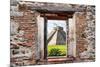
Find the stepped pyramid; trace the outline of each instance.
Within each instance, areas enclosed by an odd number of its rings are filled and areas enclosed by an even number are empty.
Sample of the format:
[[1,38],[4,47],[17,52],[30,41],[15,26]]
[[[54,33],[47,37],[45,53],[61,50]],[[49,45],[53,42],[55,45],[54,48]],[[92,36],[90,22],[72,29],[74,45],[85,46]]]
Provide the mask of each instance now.
[[49,34],[47,38],[47,41],[48,45],[65,45],[66,43],[66,34],[64,30],[63,31],[63,27],[57,26],[58,27],[54,27],[53,29]]

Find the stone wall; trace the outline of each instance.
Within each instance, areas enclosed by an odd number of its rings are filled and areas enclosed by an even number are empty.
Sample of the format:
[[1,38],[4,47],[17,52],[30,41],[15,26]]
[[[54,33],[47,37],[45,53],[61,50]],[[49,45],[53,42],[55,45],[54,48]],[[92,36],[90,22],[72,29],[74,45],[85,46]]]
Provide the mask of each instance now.
[[[42,17],[42,19],[41,18],[39,15],[39,13],[32,9],[33,10],[29,9],[35,6],[33,6],[29,8],[27,5],[31,5],[29,4],[24,4],[24,2],[20,2],[16,1],[18,2],[11,3],[10,13],[11,19],[10,17],[11,23],[11,32],[10,30],[11,36],[11,44],[10,48],[11,52],[11,65],[26,65],[37,64],[36,61],[38,61],[41,57],[44,58],[44,45],[43,41],[44,37],[42,37],[44,30],[43,26],[40,27],[39,25],[44,21]],[[76,5],[69,5],[69,8],[72,10],[72,8],[79,9],[84,9],[84,11],[76,12],[75,13],[73,19],[74,23],[69,23],[73,25],[68,28],[71,28],[67,30],[70,31],[68,35],[66,36],[70,36],[69,40],[69,46],[72,47],[68,49],[72,49],[72,53],[71,54],[69,50],[70,55],[73,55],[76,59],[75,63],[76,62],[83,61],[94,61],[95,57],[95,8],[94,6],[86,5],[87,6],[81,5],[82,6]],[[38,4],[33,4],[30,2],[31,4],[36,6]],[[49,5],[45,3],[44,5]],[[39,31],[42,30],[42,33]],[[65,7],[65,5],[61,5],[63,6]],[[57,6],[58,8],[60,7],[58,6]],[[40,20],[42,20],[42,21],[38,21]],[[63,8],[62,10],[64,10]],[[67,8],[68,6],[66,7]]]
[[76,49],[77,54],[77,58],[80,58],[80,61],[94,61],[95,55],[95,7],[93,6],[87,6],[86,5],[85,10],[84,12],[77,12],[75,13],[76,19],[76,45],[77,51]]
[[11,19],[11,33],[10,31],[11,35],[10,34],[11,38],[11,48],[10,46],[11,52],[11,65],[29,65],[30,63],[35,64],[36,56],[37,58],[36,53],[37,49],[36,48],[38,41],[37,43],[38,33],[37,19],[38,13],[34,11],[28,10],[26,8],[22,9],[19,7],[22,7],[18,5],[20,4],[16,4],[15,2],[15,6],[14,4],[12,5],[11,6],[10,13],[11,11],[10,15],[11,17],[10,21]]

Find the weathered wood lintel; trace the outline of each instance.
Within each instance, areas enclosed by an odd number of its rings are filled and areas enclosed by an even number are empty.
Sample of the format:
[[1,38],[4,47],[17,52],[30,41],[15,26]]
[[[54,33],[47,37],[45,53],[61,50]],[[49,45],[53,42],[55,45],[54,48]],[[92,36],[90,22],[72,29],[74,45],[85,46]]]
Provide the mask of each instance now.
[[[47,13],[56,14],[54,13],[59,14],[72,14],[76,11],[69,11],[57,10],[52,10],[40,9],[35,9],[35,10],[41,13]],[[34,9],[33,9],[33,10],[34,10]]]
[[23,4],[27,6],[28,8],[29,9],[34,11],[35,10],[41,13],[71,13],[75,12],[84,11],[84,9],[82,8],[76,8],[72,6],[74,5],[68,4],[54,3],[40,2],[32,2],[28,1],[30,2],[26,1],[24,3],[22,2],[19,3],[20,5]]
[[47,19],[51,20],[49,19],[58,20],[65,20],[69,18],[72,18],[73,17],[73,13],[68,14],[67,12],[66,14],[64,13],[60,14],[54,13],[55,14],[51,13],[53,14],[48,13],[44,13],[42,14],[41,12],[40,16],[43,17],[44,17],[44,14],[46,18],[47,16]]

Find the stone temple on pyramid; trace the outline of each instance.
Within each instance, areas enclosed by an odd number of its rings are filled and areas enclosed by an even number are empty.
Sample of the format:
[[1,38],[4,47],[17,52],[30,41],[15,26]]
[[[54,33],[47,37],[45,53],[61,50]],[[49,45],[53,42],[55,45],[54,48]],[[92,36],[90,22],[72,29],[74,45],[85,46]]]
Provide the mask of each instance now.
[[63,31],[63,27],[59,26],[55,27],[54,27],[52,31],[48,34],[47,41],[48,45],[65,45],[66,43],[66,34],[64,30]]

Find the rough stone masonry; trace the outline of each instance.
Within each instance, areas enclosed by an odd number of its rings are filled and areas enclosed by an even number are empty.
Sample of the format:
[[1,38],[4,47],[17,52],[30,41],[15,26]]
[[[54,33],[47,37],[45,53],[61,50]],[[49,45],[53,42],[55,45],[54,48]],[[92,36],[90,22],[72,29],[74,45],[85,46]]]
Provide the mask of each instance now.
[[[39,6],[55,6],[53,9],[56,7],[59,7],[59,12],[62,9],[63,11],[62,7],[65,7],[67,11],[68,10],[69,10],[73,8],[83,10],[81,11],[76,11],[73,18],[75,23],[75,26],[74,26],[76,30],[72,29],[69,29],[69,37],[68,41],[69,45],[75,46],[76,50],[75,56],[75,60],[72,60],[76,62],[91,61],[95,61],[95,6],[89,5],[82,5],[66,4],[62,4],[46,3],[30,2],[25,2],[17,0],[11,0],[10,11],[10,19],[11,29],[10,34],[11,32],[10,38],[11,44],[10,48],[11,52],[11,65],[14,66],[18,65],[19,66],[26,65],[30,65],[37,64],[37,62],[41,57],[41,52],[38,47],[39,47],[38,40],[38,26],[37,21],[39,14],[36,10],[31,10],[32,6],[36,8],[37,5],[37,7],[43,9]],[[76,44],[76,46],[74,45],[72,44]],[[67,10],[67,7],[70,7],[68,8]],[[75,34],[76,36],[76,37],[74,36]],[[73,43],[74,42],[76,43]]]

